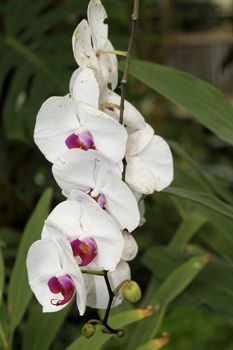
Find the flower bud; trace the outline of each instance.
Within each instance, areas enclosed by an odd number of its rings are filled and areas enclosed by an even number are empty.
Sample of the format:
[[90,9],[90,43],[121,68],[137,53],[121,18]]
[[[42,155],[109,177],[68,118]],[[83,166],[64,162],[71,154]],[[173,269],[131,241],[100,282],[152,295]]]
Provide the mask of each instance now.
[[141,298],[141,290],[138,284],[134,281],[128,281],[122,288],[122,297],[127,300],[133,303],[137,303]]
[[83,327],[82,328],[82,332],[81,330],[82,335],[86,338],[90,338],[91,337],[95,334],[96,330],[95,326],[93,324],[85,323]]
[[119,337],[123,337],[125,335],[125,331],[123,329],[119,329],[117,333],[118,338]]

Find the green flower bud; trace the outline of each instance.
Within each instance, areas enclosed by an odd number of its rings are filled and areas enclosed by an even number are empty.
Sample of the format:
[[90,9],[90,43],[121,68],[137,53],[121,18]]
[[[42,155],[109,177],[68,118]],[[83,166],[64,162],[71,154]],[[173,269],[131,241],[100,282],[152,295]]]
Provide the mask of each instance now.
[[138,284],[134,281],[128,281],[122,288],[122,297],[127,300],[133,303],[137,303],[141,298],[141,290]]
[[82,334],[85,338],[89,338],[93,336],[95,334],[96,330],[95,326],[93,324],[85,323],[83,327],[82,328],[82,332],[81,332]]
[[125,335],[125,331],[123,329],[119,329],[117,333],[118,337],[123,337]]

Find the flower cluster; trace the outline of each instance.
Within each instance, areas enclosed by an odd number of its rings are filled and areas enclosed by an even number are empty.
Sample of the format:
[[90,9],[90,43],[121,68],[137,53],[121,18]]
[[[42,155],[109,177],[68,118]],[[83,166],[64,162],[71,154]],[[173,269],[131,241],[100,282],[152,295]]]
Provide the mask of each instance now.
[[[32,244],[27,255],[27,267],[30,286],[45,312],[54,312],[63,308],[76,296],[77,306],[81,315],[85,312],[86,306],[106,309],[108,302],[108,289],[101,274],[91,274],[92,271],[106,271],[112,290],[116,289],[125,280],[130,280],[130,269],[127,262],[135,257],[138,249],[136,241],[131,234],[143,221],[143,199],[145,195],[164,189],[173,179],[173,165],[172,156],[168,145],[161,137],[154,134],[154,130],[147,124],[138,110],[125,100],[124,119],[123,126],[119,122],[121,98],[115,91],[118,81],[117,59],[112,45],[108,39],[108,25],[104,23],[107,16],[104,8],[99,0],[90,0],[87,13],[88,20],[82,20],[75,30],[72,40],[74,56],[79,67],[71,77],[69,94],[61,97],[50,97],[42,105],[37,116],[34,135],[35,142],[41,151],[52,164],[52,173],[66,200],[55,207],[46,220],[43,229],[41,239]],[[112,305],[117,306],[122,301],[122,293],[119,287]]]

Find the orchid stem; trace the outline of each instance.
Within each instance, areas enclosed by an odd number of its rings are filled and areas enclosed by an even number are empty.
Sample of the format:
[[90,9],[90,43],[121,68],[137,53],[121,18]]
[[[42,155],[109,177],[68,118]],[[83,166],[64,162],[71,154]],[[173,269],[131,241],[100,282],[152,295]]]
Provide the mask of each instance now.
[[95,275],[100,276],[104,276],[104,271],[100,271],[90,270],[81,270],[82,273],[85,274]]
[[119,122],[121,124],[123,124],[125,96],[126,94],[126,88],[128,81],[128,75],[131,58],[134,41],[136,36],[136,32],[138,20],[139,12],[139,0],[134,0],[133,15],[132,13],[131,20],[131,32],[128,49],[127,52],[126,61],[123,75],[122,79],[120,83],[121,93],[120,113]]
[[105,314],[105,315],[102,321],[102,325],[105,326],[106,330],[110,332],[111,333],[116,333],[119,331],[110,327],[107,322],[108,322],[108,320],[112,304],[115,295],[114,292],[112,290],[109,280],[108,275],[108,271],[104,271],[104,277],[108,291],[109,295],[109,299],[107,307]]
[[[128,49],[127,52],[125,66],[123,76],[120,83],[121,94],[120,109],[119,123],[123,126],[124,120],[124,108],[126,92],[126,87],[128,83],[128,76],[133,46],[136,35],[138,21],[139,13],[139,0],[134,0],[133,15],[132,13],[131,20],[131,31]],[[125,176],[127,163],[125,157],[123,160],[123,165],[122,180],[125,181]]]

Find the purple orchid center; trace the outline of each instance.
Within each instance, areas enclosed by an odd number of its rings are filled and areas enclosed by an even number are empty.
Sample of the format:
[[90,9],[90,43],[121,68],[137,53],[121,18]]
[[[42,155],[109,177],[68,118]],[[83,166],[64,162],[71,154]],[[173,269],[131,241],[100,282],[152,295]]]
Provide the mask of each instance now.
[[65,141],[66,145],[69,149],[78,148],[86,151],[89,149],[96,149],[94,143],[93,138],[88,132],[84,132],[77,135],[74,133],[68,136]]
[[86,266],[91,263],[96,256],[97,254],[97,246],[95,242],[92,238],[86,238],[82,240],[82,241],[78,239],[73,240],[70,242],[74,257],[80,257],[81,259],[81,263],[79,263],[79,266]]
[[93,195],[93,189],[91,189],[86,192],[86,193],[94,199],[102,209],[105,209],[106,201],[106,199],[104,195],[102,194],[100,194],[96,196]]
[[73,281],[71,277],[68,275],[65,275],[57,277],[54,276],[49,279],[48,284],[49,289],[52,293],[56,294],[61,293],[64,299],[62,300],[51,299],[51,304],[57,306],[63,305],[69,302],[72,298],[75,290],[75,286]]

